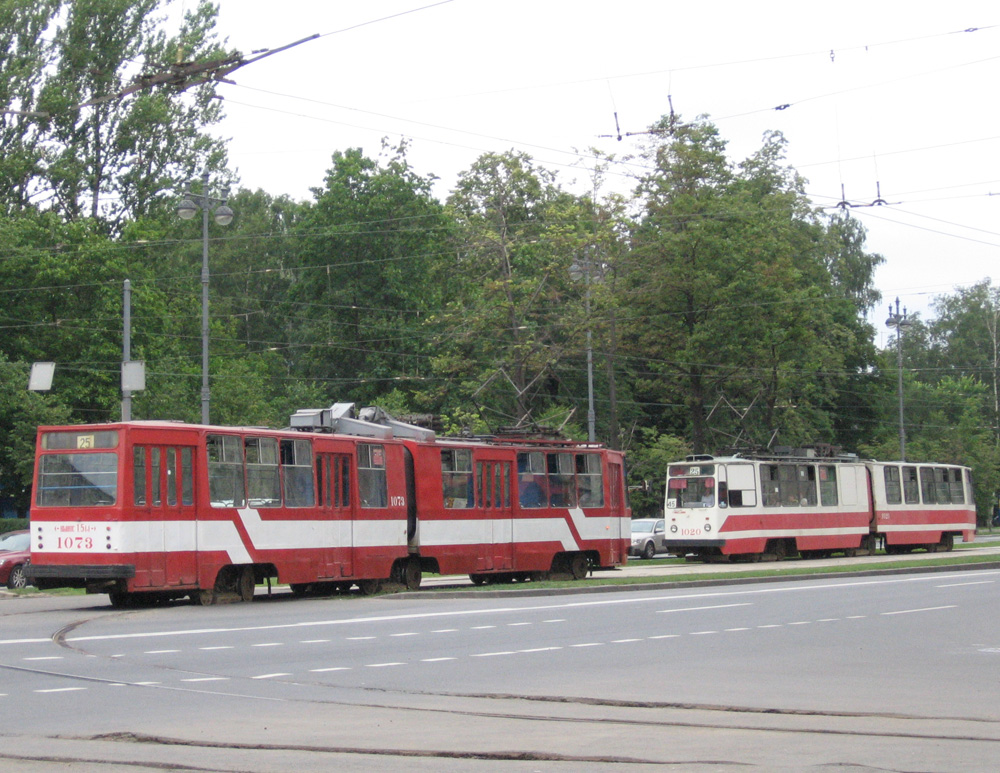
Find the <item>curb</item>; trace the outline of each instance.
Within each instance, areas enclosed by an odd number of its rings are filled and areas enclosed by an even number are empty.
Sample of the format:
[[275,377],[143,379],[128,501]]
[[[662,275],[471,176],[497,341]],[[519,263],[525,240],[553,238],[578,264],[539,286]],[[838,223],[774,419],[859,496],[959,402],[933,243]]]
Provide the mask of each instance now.
[[620,585],[596,585],[569,588],[465,590],[459,591],[439,590],[411,591],[382,596],[387,599],[392,598],[485,598],[535,597],[557,595],[574,595],[593,593],[627,592],[684,588],[714,587],[726,585],[742,585],[819,580],[834,578],[880,577],[904,574],[986,570],[1000,570],[1000,560],[996,561],[938,566],[839,571],[823,573],[794,574],[754,577],[717,578],[701,580],[692,580],[637,582]]

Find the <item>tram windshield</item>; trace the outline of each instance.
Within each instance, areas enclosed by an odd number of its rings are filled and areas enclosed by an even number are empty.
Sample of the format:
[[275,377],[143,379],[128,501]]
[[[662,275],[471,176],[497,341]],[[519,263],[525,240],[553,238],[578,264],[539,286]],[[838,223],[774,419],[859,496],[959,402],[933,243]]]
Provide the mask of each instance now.
[[668,483],[666,497],[666,505],[667,509],[686,508],[705,508],[715,506],[717,490],[714,475],[701,475],[689,477],[670,477]]
[[40,456],[36,503],[40,506],[58,506],[83,507],[115,504],[117,493],[117,455],[113,453],[62,453]]

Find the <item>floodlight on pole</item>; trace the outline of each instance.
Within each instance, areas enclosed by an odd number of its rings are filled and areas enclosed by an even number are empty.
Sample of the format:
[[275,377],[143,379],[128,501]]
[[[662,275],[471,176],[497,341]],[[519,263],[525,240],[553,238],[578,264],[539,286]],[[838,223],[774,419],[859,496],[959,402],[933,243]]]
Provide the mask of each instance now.
[[206,169],[202,174],[202,193],[197,194],[189,190],[184,193],[185,198],[177,205],[177,215],[184,220],[192,220],[199,210],[202,212],[202,234],[203,240],[201,281],[202,285],[202,369],[201,416],[203,424],[209,424],[210,395],[209,378],[209,282],[210,278],[208,257],[209,247],[208,231],[209,227],[209,211],[212,210],[213,218],[218,225],[225,226],[232,222],[234,215],[233,211],[226,203],[228,196],[214,197],[208,195],[209,173]]

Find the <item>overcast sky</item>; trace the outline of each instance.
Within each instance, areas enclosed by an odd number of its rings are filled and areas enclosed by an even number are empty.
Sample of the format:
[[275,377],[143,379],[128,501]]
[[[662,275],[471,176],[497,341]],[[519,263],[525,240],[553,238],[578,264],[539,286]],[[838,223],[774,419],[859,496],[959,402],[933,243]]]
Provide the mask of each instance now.
[[[219,132],[230,141],[230,159],[244,186],[306,200],[322,182],[333,152],[356,146],[375,157],[383,137],[410,142],[409,159],[419,173],[440,177],[436,192],[443,199],[458,175],[485,151],[525,150],[540,165],[557,171],[562,185],[579,193],[589,189],[585,152],[590,146],[623,157],[638,151],[641,137],[616,138],[615,111],[622,134],[642,131],[673,107],[686,120],[704,114],[717,124],[735,162],[759,149],[764,131],[780,130],[789,142],[788,160],[808,181],[807,190],[816,206],[833,207],[844,200],[869,230],[869,248],[887,258],[875,279],[886,300],[872,319],[884,333],[885,305],[894,298],[927,318],[933,297],[995,275],[1000,241],[1000,2],[972,0],[928,4],[885,0],[766,0],[693,3],[689,0],[450,0],[371,0],[351,3],[327,0],[220,0],[219,33],[243,53],[282,46],[312,35],[321,36],[234,72],[235,85],[220,85],[227,117]],[[636,167],[622,162],[609,182],[626,192]]]

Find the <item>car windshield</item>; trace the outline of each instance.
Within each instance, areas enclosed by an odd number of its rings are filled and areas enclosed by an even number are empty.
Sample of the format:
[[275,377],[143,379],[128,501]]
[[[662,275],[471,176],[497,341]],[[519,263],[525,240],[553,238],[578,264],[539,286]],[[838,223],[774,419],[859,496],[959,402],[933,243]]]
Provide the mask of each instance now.
[[653,522],[636,522],[632,523],[631,528],[632,533],[647,533],[653,531]]
[[21,551],[29,549],[30,535],[27,533],[22,533],[18,534],[10,534],[0,538],[0,551]]

